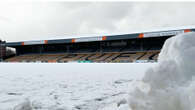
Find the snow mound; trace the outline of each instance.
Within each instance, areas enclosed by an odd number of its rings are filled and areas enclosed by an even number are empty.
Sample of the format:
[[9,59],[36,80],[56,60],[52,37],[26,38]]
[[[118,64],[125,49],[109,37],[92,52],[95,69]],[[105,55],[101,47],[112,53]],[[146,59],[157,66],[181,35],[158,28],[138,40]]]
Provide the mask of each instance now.
[[26,98],[23,102],[14,107],[14,110],[32,110],[31,102],[27,99]]
[[194,110],[195,108],[195,52],[195,33],[191,32],[192,33],[187,33],[178,35],[170,38],[166,41],[162,49],[160,55],[159,53],[158,63],[156,66],[151,68],[146,71],[145,75],[142,80],[142,84],[138,83],[132,91],[130,91],[129,96],[129,105],[132,110]]

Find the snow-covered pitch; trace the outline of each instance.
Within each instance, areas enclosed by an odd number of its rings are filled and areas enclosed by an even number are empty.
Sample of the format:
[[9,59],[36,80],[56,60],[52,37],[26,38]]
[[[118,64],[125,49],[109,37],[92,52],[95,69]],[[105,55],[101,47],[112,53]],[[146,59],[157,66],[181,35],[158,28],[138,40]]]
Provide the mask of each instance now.
[[[130,82],[134,82],[136,80],[141,80],[144,74],[143,74],[146,69],[154,65],[154,63],[144,64],[140,63],[134,64],[105,64],[91,63],[87,64],[77,63],[66,63],[62,64],[56,63],[52,64],[42,63],[0,63],[0,110],[113,110],[117,110],[125,104],[128,97],[129,85]],[[127,103],[125,108],[129,108]]]

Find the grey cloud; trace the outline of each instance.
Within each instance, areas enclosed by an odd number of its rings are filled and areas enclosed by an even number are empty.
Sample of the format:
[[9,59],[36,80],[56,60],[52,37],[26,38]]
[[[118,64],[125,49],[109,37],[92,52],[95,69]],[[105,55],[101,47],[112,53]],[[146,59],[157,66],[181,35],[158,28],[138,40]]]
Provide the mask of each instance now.
[[[45,39],[66,38],[71,36],[76,37],[87,35],[117,34],[118,33],[130,33],[136,31],[143,31],[153,29],[172,27],[178,27],[182,26],[195,25],[194,16],[195,18],[195,3],[175,2],[138,2],[140,3],[132,2],[33,2],[31,3],[14,3],[0,4],[0,15],[2,18],[2,20],[0,16],[0,23],[4,25],[0,25],[0,36],[4,39],[9,41],[32,40]],[[11,21],[13,22],[7,22],[6,19]]]

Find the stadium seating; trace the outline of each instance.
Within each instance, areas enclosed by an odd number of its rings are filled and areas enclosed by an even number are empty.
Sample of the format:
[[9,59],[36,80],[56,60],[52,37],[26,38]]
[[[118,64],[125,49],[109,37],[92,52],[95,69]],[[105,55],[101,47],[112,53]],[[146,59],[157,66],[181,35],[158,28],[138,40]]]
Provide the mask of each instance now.
[[159,53],[160,52],[156,52],[156,54],[155,52],[151,59],[157,61],[157,60]]
[[104,54],[98,53],[96,54],[95,54],[87,59],[92,60],[102,57],[101,56]]
[[123,53],[118,52],[112,53],[87,53],[69,54],[35,54],[31,54],[23,55],[12,57],[8,59],[7,59],[4,61],[11,62],[51,62],[49,63],[58,62],[64,62],[81,61],[85,61],[100,62],[108,62],[106,63],[113,62],[135,62],[138,60],[157,61],[157,58],[159,53],[158,51],[154,51],[152,52],[145,52],[127,53],[129,52]]
[[115,54],[111,54],[111,56],[104,61],[106,62],[113,62],[115,58],[116,59],[120,54],[121,53],[113,53]]
[[138,60],[149,60],[149,57],[155,53],[151,52],[147,52]]

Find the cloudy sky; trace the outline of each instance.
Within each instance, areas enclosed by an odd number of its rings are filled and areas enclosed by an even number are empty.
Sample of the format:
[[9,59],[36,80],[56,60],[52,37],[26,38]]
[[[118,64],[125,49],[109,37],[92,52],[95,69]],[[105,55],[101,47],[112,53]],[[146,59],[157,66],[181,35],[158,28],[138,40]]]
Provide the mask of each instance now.
[[137,2],[139,3],[133,2],[9,2],[5,3],[0,3],[0,38],[7,41],[39,40],[44,39],[52,39],[74,37],[100,35],[116,34],[136,32],[151,30],[154,30],[170,28],[190,26],[191,27],[195,26],[195,3],[186,2]]

